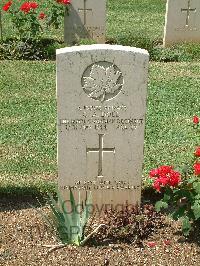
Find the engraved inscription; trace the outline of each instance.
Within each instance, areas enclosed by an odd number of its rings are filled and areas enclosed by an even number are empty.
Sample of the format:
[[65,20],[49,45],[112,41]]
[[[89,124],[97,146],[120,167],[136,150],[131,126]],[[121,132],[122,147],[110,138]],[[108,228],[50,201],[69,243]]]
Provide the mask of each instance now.
[[86,153],[93,152],[98,152],[99,156],[98,167],[98,177],[103,177],[103,153],[106,152],[110,152],[115,153],[115,148],[104,148],[103,141],[103,136],[106,134],[99,134],[99,147],[97,148],[86,148]]
[[124,81],[123,76],[120,70],[117,66],[112,63],[104,61],[100,61],[102,62],[97,62],[89,66],[84,72],[82,78],[82,87],[85,93],[91,98],[95,100],[98,100],[102,102],[109,100],[113,98],[119,94],[123,87]]
[[[109,180],[95,179],[97,180],[85,181],[80,181],[80,180],[75,182],[74,185],[70,186],[69,185],[61,186],[60,185],[60,189],[67,190],[70,188],[73,190],[111,190],[109,189],[116,190],[137,190],[141,188],[141,184],[136,184],[130,183],[127,181],[122,181],[112,180],[114,181]],[[85,180],[87,179],[86,177]]]

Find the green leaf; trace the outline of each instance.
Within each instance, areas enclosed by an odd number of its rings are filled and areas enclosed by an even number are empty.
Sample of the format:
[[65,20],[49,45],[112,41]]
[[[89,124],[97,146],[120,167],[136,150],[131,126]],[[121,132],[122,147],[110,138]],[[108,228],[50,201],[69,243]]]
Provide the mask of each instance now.
[[62,213],[61,213],[59,208],[58,207],[56,202],[51,194],[48,194],[49,198],[48,202],[53,213],[56,219],[61,222],[61,221],[64,222],[64,218]]
[[195,188],[196,193],[200,194],[200,182],[194,182],[193,184],[194,190]]
[[192,227],[191,228],[191,224],[189,219],[186,215],[182,220],[182,230],[184,235],[187,236],[188,236]]
[[200,201],[198,200],[197,199],[194,203],[194,205],[190,208],[192,209],[196,220],[200,218]]
[[81,224],[82,228],[85,226],[88,219],[90,215],[90,211],[89,213],[91,203],[92,201],[92,196],[91,192],[90,192],[85,204],[85,207],[82,214],[81,220]]
[[167,202],[169,201],[171,197],[169,196],[171,195],[166,194],[165,193],[162,201]]
[[179,207],[177,211],[176,209],[176,211],[172,213],[172,216],[174,220],[178,220],[180,218],[184,216],[185,212],[185,211],[187,207],[185,205],[180,207]]
[[161,201],[156,202],[155,207],[156,211],[159,212],[163,207],[164,209],[168,207],[168,203],[161,200]]
[[64,223],[68,231],[69,236],[70,235],[71,229],[72,226],[73,228],[73,223],[69,213],[68,213],[67,209],[66,204],[63,199],[61,195],[61,193],[57,192],[59,203],[60,207],[61,205],[62,210],[62,214],[64,219]]
[[70,191],[70,196],[71,210],[72,214],[71,215],[72,222],[73,224],[78,226],[78,217],[79,215],[76,208],[77,207],[76,204],[71,188],[69,189]]

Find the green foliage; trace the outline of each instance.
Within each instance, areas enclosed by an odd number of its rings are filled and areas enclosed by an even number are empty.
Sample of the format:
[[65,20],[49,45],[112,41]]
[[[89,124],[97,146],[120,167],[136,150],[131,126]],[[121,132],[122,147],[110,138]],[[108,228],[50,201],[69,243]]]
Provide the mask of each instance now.
[[190,221],[188,216],[183,216],[182,221],[182,230],[184,235],[187,236],[188,236],[192,228]]
[[66,203],[59,192],[57,193],[58,201],[56,202],[50,193],[49,196],[48,202],[52,212],[52,216],[48,217],[45,213],[41,212],[42,216],[52,229],[55,229],[59,238],[63,244],[74,244],[78,246],[83,245],[86,239],[84,233],[85,235],[85,227],[90,215],[89,211],[89,207],[91,204],[91,192],[88,197],[85,201],[85,205],[81,202],[80,197],[80,191],[79,194],[79,200],[77,205],[73,194],[70,188],[70,209],[68,209]]
[[181,55],[178,49],[167,48],[163,48],[161,45],[160,47],[156,47],[152,49],[150,55],[150,59],[154,61],[165,62],[177,62],[181,60]]
[[[56,116],[55,79],[56,71],[55,62],[27,61],[5,61],[0,62],[0,71],[1,123],[0,127],[1,135],[1,151],[0,190],[9,195],[16,194],[23,195],[23,191],[27,194],[35,190],[34,194],[44,191],[43,187],[56,180],[57,173],[56,152]],[[199,73],[200,63],[151,63],[149,74],[148,97],[146,121],[144,160],[143,181],[148,175],[149,169],[153,168],[164,163],[183,166],[185,161],[190,162],[193,157],[192,153],[199,140],[199,134],[192,126],[192,116],[199,113],[200,99],[200,86]],[[40,188],[40,182],[45,185]]]
[[168,48],[164,48],[160,45],[161,46],[153,46],[151,50],[150,49],[146,49],[150,51],[150,59],[154,61],[165,62],[181,62],[195,60],[200,60],[200,53],[198,52],[196,52],[200,50],[200,44],[196,43],[189,43],[191,44],[185,43],[180,44],[174,45]]
[[[7,11],[2,11],[7,19],[10,23],[10,24],[15,30],[19,39],[32,39],[34,38],[41,39],[41,36],[48,30],[49,26],[53,26],[58,29],[62,19],[64,18],[64,14],[68,12],[68,5],[60,3],[55,0],[45,1],[41,2],[37,1],[31,7],[27,7],[26,1],[18,0],[20,1],[13,1],[10,7]],[[1,8],[2,3],[0,7]]]
[[89,45],[97,43],[93,40],[91,39],[80,39],[79,41],[79,45]]
[[4,42],[0,42],[0,60],[4,60],[6,59],[11,60],[15,59],[16,60],[45,60],[43,59],[50,60],[55,60],[56,54],[56,49],[62,48],[62,44],[55,40],[51,39],[20,39],[22,40],[16,39],[9,39],[7,40],[2,41]]
[[172,217],[175,221],[181,219],[182,223],[182,230],[183,234],[187,236],[192,228],[192,224],[196,221],[200,221],[200,195],[199,191],[200,185],[200,181],[196,178],[192,178],[192,182],[188,175],[187,177],[182,179],[182,181],[178,187],[176,189],[172,188],[163,188],[164,195],[162,200],[156,202],[155,207],[157,211],[159,211],[163,208],[167,208],[170,206],[171,208],[170,212],[171,210]]
[[155,208],[158,213],[163,207],[164,209],[168,207],[168,203],[164,201],[160,200],[161,201],[157,201],[155,205]]
[[[132,46],[147,49],[150,55],[151,61],[168,62],[188,62],[192,60],[200,60],[200,44],[188,44],[184,43],[175,45],[169,48],[163,48],[162,45],[163,30],[165,11],[165,1],[157,0],[109,0],[107,3],[107,30],[106,35],[107,43]],[[13,17],[14,25],[11,21],[9,12],[2,12],[2,19],[4,42],[4,48],[0,50],[0,59],[25,59],[26,61],[27,56],[23,56],[18,50],[18,44],[13,45],[9,50],[7,46],[10,46],[9,39],[16,37],[21,39],[25,37],[27,39],[31,38],[42,39],[40,38],[48,39],[63,41],[64,21],[63,16],[65,12],[69,12],[67,6],[58,3],[54,0],[49,1],[45,0],[41,2],[38,2],[39,6],[35,11],[37,15],[34,13],[29,16],[25,16],[21,12],[19,17],[14,15]],[[37,58],[54,60],[56,58],[52,56],[51,46],[46,46],[47,51],[45,53],[45,45],[41,48],[39,44],[38,49],[42,55]],[[82,44],[84,45],[96,43],[92,40],[86,39],[82,39],[76,45]],[[38,20],[39,11],[44,11],[46,16],[43,20]],[[36,46],[28,45],[27,50],[36,49]],[[16,29],[16,25],[23,32],[19,34],[19,30]],[[33,56],[30,56],[29,60],[35,60]],[[35,19],[30,19],[31,15]],[[28,56],[31,52],[26,52]],[[18,0],[15,4],[19,5]]]
[[[191,208],[194,214],[196,220],[198,220],[200,217],[200,194],[198,191],[198,193],[195,197],[194,203],[193,204]],[[198,186],[200,186],[200,182],[199,181]]]

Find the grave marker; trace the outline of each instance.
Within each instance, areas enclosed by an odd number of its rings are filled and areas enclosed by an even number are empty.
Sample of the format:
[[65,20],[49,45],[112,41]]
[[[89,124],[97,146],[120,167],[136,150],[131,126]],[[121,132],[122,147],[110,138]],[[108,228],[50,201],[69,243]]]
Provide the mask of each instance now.
[[163,39],[164,47],[172,45],[176,43],[185,42],[200,42],[200,0],[168,0],[167,4],[165,20],[164,41]]
[[106,0],[72,0],[69,6],[69,14],[65,14],[65,19],[64,26],[65,30],[64,35],[65,42],[69,45],[73,45],[79,40],[84,38],[93,39],[98,43],[105,43],[105,34],[106,12]]
[[147,73],[148,63],[148,52],[144,50],[136,48],[113,45],[92,45],[88,46],[82,46],[70,47],[57,50],[57,94],[58,116],[58,178],[59,188],[63,195],[69,191],[70,186],[75,194],[79,190],[83,192],[91,190],[92,192],[93,204],[97,204],[100,207],[106,204],[120,204],[140,202],[143,155],[146,102]]

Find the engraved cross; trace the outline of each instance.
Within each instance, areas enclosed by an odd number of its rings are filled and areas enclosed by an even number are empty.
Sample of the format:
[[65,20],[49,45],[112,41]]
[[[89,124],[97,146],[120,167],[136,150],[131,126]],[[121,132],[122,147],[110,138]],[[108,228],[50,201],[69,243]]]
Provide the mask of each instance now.
[[86,1],[88,0],[83,0],[84,2],[84,7],[83,8],[79,8],[78,11],[81,12],[81,11],[84,12],[83,15],[84,21],[84,25],[86,25],[87,12],[90,11],[91,13],[92,9],[86,8]]
[[99,134],[99,147],[97,148],[86,148],[86,153],[93,152],[97,152],[99,153],[98,170],[98,177],[103,177],[103,156],[104,152],[111,152],[115,153],[115,148],[104,148],[103,137],[106,134]]
[[188,0],[188,5],[187,9],[181,8],[181,12],[186,12],[187,17],[186,18],[186,27],[188,27],[189,26],[190,12],[196,12],[196,8],[191,8],[191,4],[190,6],[191,2],[191,0]]

